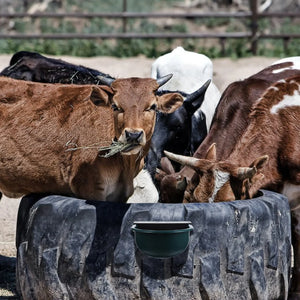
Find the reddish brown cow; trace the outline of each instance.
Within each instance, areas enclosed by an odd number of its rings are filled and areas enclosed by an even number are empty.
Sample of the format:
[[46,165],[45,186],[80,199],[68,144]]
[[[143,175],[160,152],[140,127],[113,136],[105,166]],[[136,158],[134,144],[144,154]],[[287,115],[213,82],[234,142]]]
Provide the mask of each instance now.
[[[194,157],[201,158],[205,158],[208,149],[213,143],[217,144],[216,154],[217,160],[222,160],[226,159],[233,149],[242,134],[249,124],[249,114],[251,113],[253,104],[259,99],[266,90],[269,87],[277,81],[283,79],[299,74],[299,66],[292,59],[286,62],[269,66],[258,73],[244,80],[235,82],[229,85],[222,95],[214,116],[210,130],[207,136],[194,154]],[[194,170],[189,167],[183,167],[177,174],[168,167],[163,161],[161,164],[165,174],[160,173],[157,178],[160,183],[160,193],[162,202],[182,202],[184,192],[186,187],[185,182],[189,182],[194,174]]]
[[210,202],[252,198],[261,187],[285,194],[288,198],[292,214],[296,220],[292,230],[295,261],[291,293],[294,297],[300,297],[300,165],[300,75],[288,79],[279,81],[269,88],[263,96],[254,104],[249,119],[249,124],[231,152],[225,160],[220,161],[217,157],[214,143],[209,149],[205,159],[184,157],[166,152],[167,156],[194,169],[195,173],[184,194],[184,202]]
[[[156,109],[168,113],[172,112],[182,104],[183,100],[180,94],[174,93],[166,94],[158,97],[155,93],[159,86],[165,83],[171,76],[161,80],[134,78],[110,80],[100,78],[108,86],[47,84],[29,82],[0,77],[0,112],[1,116],[0,125],[1,150],[0,155],[0,190],[9,197],[15,197],[30,193],[55,193],[69,195],[87,199],[106,201],[125,201],[133,192],[133,179],[141,169],[143,165],[143,159],[149,148],[155,122]],[[99,147],[110,145],[113,139],[129,145],[122,152],[107,158],[100,157],[98,151]],[[83,147],[93,145],[98,147],[73,151],[66,151],[70,147]]]

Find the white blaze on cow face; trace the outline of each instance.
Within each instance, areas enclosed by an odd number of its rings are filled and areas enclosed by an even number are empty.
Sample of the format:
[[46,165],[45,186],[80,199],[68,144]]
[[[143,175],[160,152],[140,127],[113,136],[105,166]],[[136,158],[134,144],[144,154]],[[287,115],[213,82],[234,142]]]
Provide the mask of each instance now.
[[214,189],[212,194],[208,201],[210,203],[214,202],[216,196],[219,191],[224,185],[224,184],[228,182],[230,178],[230,174],[227,172],[225,172],[217,169],[213,171],[214,177]]

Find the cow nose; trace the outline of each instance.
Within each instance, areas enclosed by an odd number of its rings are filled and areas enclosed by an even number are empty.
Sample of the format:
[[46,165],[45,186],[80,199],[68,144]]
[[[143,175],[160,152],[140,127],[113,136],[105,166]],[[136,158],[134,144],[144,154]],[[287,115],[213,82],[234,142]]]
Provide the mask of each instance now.
[[126,140],[129,143],[140,143],[141,139],[142,139],[143,131],[138,131],[133,132],[125,130]]

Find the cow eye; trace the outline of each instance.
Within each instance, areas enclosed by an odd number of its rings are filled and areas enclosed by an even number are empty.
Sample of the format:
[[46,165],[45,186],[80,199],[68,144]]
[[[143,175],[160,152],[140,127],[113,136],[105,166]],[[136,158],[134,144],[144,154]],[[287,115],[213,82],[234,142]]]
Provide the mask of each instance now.
[[111,106],[114,112],[115,111],[121,111],[121,107],[120,109],[114,102]]
[[156,104],[152,104],[148,109],[145,110],[147,111],[156,110],[157,106]]

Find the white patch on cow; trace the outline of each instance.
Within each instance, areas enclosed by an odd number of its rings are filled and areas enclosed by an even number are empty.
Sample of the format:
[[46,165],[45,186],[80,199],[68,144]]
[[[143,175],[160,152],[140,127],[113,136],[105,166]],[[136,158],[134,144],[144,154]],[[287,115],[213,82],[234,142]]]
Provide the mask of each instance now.
[[134,179],[133,181],[134,187],[134,192],[132,196],[127,200],[127,203],[157,203],[159,198],[159,195],[157,190],[148,171],[144,169],[142,169]]
[[294,66],[289,66],[291,67],[280,68],[282,69],[273,70],[272,73],[275,74],[286,71],[295,69],[292,67]]
[[281,79],[276,82],[277,83],[286,83],[286,80],[285,79]]
[[284,58],[273,63],[272,65],[288,62],[292,62],[293,64],[291,66],[275,70],[272,71],[273,74],[275,74],[289,70],[299,70],[300,68],[300,56],[294,56],[296,57],[292,57]]
[[174,76],[167,83],[162,86],[159,90],[169,90],[174,91],[178,90],[187,93],[192,93],[204,84],[208,79],[212,79],[213,75],[213,64],[210,58],[205,55],[195,52],[187,51],[182,47],[177,47],[171,52],[161,56],[155,60],[152,66],[151,73],[151,77],[156,79],[171,73]]
[[300,106],[300,95],[299,90],[295,90],[293,95],[285,95],[283,99],[277,104],[272,107],[270,111],[272,114],[276,114],[280,109],[283,109],[290,106]]
[[215,184],[214,186],[214,190],[211,197],[208,199],[209,203],[213,203],[216,196],[218,192],[226,182],[230,179],[230,175],[228,172],[224,172],[219,170],[215,170],[214,173],[214,180]]
[[[153,62],[151,72],[151,77],[156,79],[163,76],[171,73],[174,76],[158,90],[167,90],[176,91],[176,90],[190,94],[198,89],[209,79],[213,79],[213,64],[210,58],[202,54],[193,52],[187,51],[182,47],[177,47],[171,52],[161,56]],[[221,95],[220,91],[212,81],[207,89],[202,105],[199,109],[205,114],[207,131],[209,130],[216,107],[218,105]],[[196,117],[199,117],[199,111],[195,113]]]
[[285,182],[282,190],[281,193],[285,195],[288,199],[290,206],[291,210],[293,210],[300,207],[300,185],[290,184],[292,183]]
[[270,87],[268,90],[280,91],[279,90],[279,88],[274,86]]

